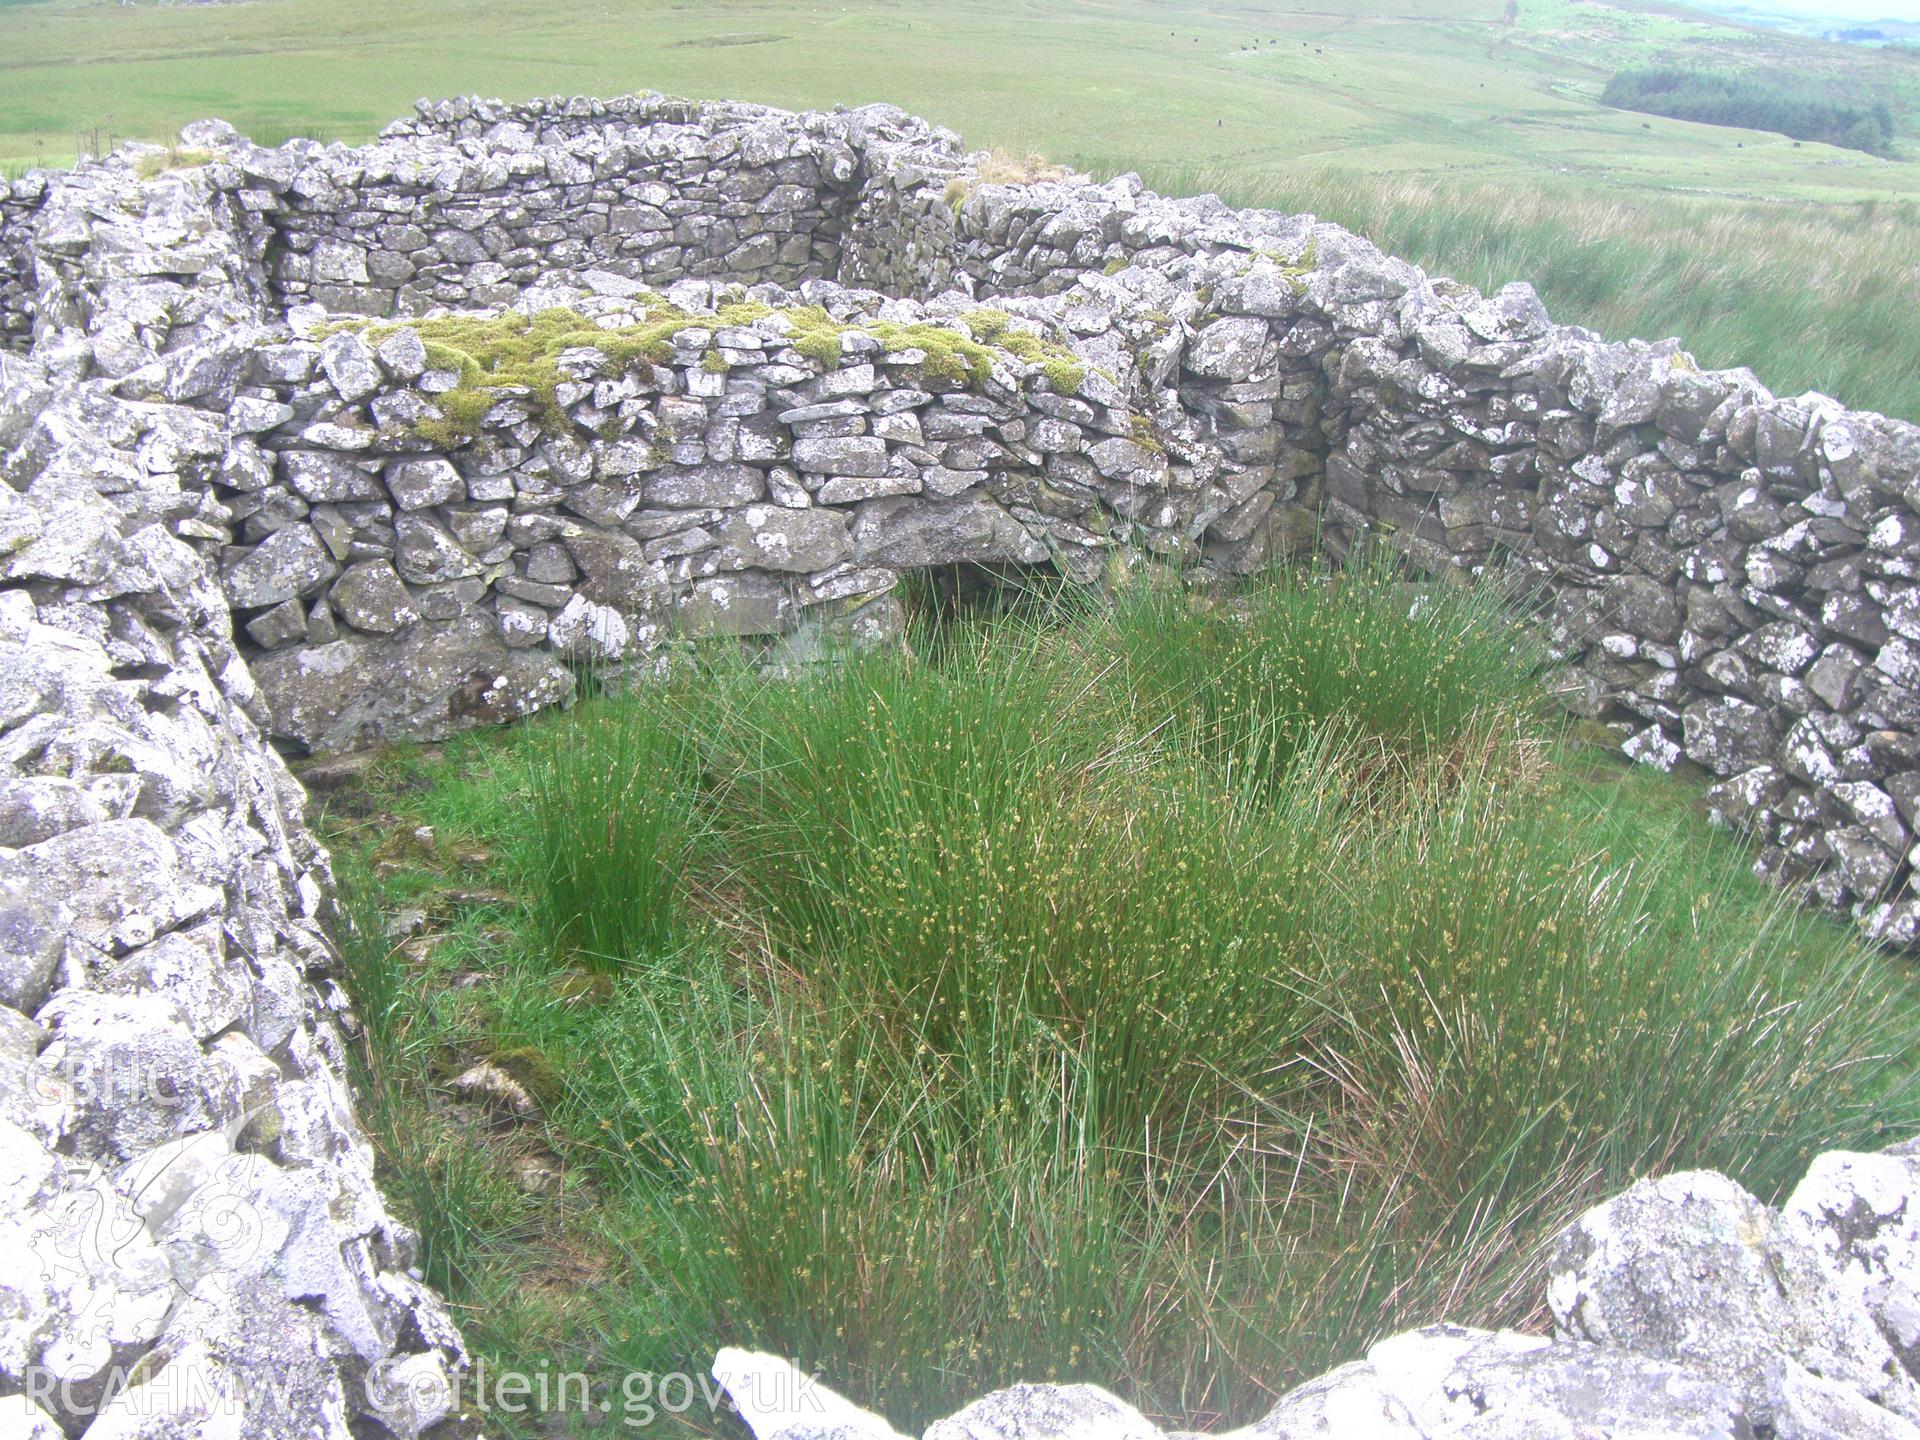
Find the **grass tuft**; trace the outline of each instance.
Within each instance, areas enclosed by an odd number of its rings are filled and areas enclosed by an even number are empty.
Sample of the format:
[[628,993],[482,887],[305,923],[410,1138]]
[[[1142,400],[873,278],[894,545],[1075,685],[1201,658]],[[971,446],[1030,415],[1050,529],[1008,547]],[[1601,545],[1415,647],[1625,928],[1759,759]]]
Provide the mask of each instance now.
[[520,869],[531,897],[531,921],[552,957],[602,973],[673,951],[684,941],[685,897],[681,882],[698,834],[693,756],[687,740],[665,713],[662,692],[648,690],[551,720],[526,761],[525,797],[527,824],[519,852]]
[[986,185],[1025,185],[1066,180],[1074,174],[1070,167],[1054,163],[1035,153],[1019,157],[1003,149],[997,148],[985,153],[971,175],[957,175],[949,180],[943,192],[943,198],[952,210],[959,211],[979,188]]
[[212,153],[203,149],[187,148],[173,145],[163,152],[145,154],[139,157],[134,171],[141,181],[153,179],[166,172],[202,167],[210,163],[213,158]]

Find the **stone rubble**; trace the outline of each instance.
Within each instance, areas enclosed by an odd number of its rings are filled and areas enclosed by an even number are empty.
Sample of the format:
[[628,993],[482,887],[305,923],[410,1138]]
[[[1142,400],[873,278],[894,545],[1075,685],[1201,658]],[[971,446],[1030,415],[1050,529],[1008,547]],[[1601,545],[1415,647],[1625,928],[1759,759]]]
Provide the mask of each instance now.
[[[371,144],[256,147],[218,120],[187,127],[177,152],[144,147],[0,188],[0,1164],[20,1202],[0,1222],[0,1417],[19,1433],[196,1434],[239,1406],[246,1435],[403,1435],[444,1426],[461,1343],[379,1195],[347,1085],[326,866],[275,744],[317,751],[443,735],[571,700],[581,666],[650,665],[691,639],[739,639],[779,667],[900,633],[900,577],[922,567],[1038,568],[1105,585],[1148,556],[1222,582],[1297,556],[1385,545],[1419,569],[1538,593],[1570,703],[1645,763],[1707,771],[1714,815],[1755,838],[1760,872],[1902,947],[1920,942],[1920,429],[1814,396],[1775,398],[1747,371],[1704,371],[1675,342],[1614,344],[1551,320],[1524,284],[1483,297],[1319,220],[1153,195],[1131,177],[989,184],[956,137],[885,105],[814,115],[650,96],[424,103]],[[1920,1326],[1914,1151],[1822,1157],[1778,1213],[1714,1175],[1653,1179],[1584,1218],[1553,1268],[1556,1340],[1439,1328],[1399,1337],[1285,1397],[1252,1431],[1271,1436],[1916,1435]],[[492,389],[410,319],[453,314],[524,324],[560,306],[606,338],[554,355],[551,384]],[[941,1437],[1158,1433],[1120,1401],[1090,1387],[1022,1387],[942,1421]],[[891,1436],[853,1407],[755,1433]],[[265,1406],[260,1375],[296,1377]],[[958,371],[943,345],[984,343]]]

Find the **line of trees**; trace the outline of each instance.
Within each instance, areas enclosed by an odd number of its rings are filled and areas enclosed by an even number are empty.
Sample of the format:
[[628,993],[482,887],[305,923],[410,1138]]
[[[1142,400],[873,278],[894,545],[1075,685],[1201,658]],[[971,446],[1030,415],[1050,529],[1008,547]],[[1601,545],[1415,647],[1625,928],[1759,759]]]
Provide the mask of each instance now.
[[1894,130],[1892,112],[1884,102],[1861,103],[1800,79],[1755,72],[1717,72],[1658,66],[1629,69],[1617,73],[1604,89],[1601,102],[1610,106],[1689,121],[1772,131],[1797,139],[1819,141],[1883,156],[1891,153]]

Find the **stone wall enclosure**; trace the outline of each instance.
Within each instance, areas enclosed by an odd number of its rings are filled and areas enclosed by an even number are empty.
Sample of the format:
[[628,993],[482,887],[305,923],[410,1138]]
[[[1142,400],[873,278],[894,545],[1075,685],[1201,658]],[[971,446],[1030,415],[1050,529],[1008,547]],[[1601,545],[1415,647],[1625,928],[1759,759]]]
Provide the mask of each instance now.
[[[301,821],[302,794],[277,753],[441,736],[570,700],[579,662],[639,664],[684,641],[732,636],[783,663],[899,634],[901,576],[937,565],[1040,566],[1094,585],[1147,558],[1220,582],[1299,556],[1386,544],[1420,570],[1540,588],[1575,709],[1612,727],[1636,760],[1711,771],[1714,811],[1754,837],[1760,869],[1903,946],[1920,939],[1920,429],[1814,396],[1775,398],[1747,371],[1703,371],[1677,342],[1617,344],[1551,320],[1525,284],[1483,297],[1317,220],[1153,195],[1132,179],[988,183],[955,136],[885,106],[815,115],[643,97],[424,104],[369,145],[254,146],[222,123],[0,190],[0,1020],[0,1156],[21,1206],[0,1260],[0,1393],[56,1373],[66,1390],[5,1398],[38,1433],[132,1435],[162,1410],[187,1434],[210,1419],[144,1387],[189,1369],[232,1398],[264,1367],[295,1374],[296,1405],[248,1404],[242,1434],[413,1435],[454,1420],[430,1399],[463,1362],[458,1336],[380,1198],[348,1095],[324,856]],[[1639,1225],[1679,1274],[1729,1226],[1765,1229],[1792,1296],[1741,1342],[1756,1360],[1698,1403],[1732,1434],[1919,1434],[1906,1296],[1915,1233],[1876,1250],[1862,1291],[1819,1204],[1766,1214],[1713,1176],[1631,1192],[1561,1268],[1560,1344],[1428,1335],[1460,1382],[1445,1405],[1394,1380],[1392,1357],[1329,1378],[1262,1434],[1317,1435],[1338,1391],[1414,1435],[1610,1434],[1624,1419],[1544,1430],[1608,1345],[1635,1383],[1686,1389],[1715,1357],[1637,1325],[1601,1252]],[[1851,1157],[1817,1180],[1821,1205],[1845,1201],[1854,1167],[1909,1195],[1912,1158]],[[1536,1417],[1496,1431],[1453,1403],[1522,1383]],[[135,1105],[100,1077],[164,1075],[169,1107]],[[1047,1428],[1019,1409],[945,1422],[975,1435]]]

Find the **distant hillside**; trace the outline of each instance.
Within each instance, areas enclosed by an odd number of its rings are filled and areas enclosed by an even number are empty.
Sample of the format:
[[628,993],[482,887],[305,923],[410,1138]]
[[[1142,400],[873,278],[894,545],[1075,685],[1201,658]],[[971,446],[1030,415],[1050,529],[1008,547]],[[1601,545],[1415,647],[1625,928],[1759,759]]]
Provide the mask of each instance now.
[[1631,69],[1617,73],[1603,91],[1602,102],[1613,107],[1704,123],[1775,132],[1798,140],[1817,141],[1881,156],[1891,154],[1895,122],[1885,102],[1860,103],[1839,87],[1780,73],[1711,71],[1662,66]]
[[1689,0],[1697,8],[1741,23],[1813,38],[1868,45],[1889,45],[1920,44],[1920,21],[1874,14],[1871,0],[1867,0],[1858,15],[1842,15],[1745,0]]

